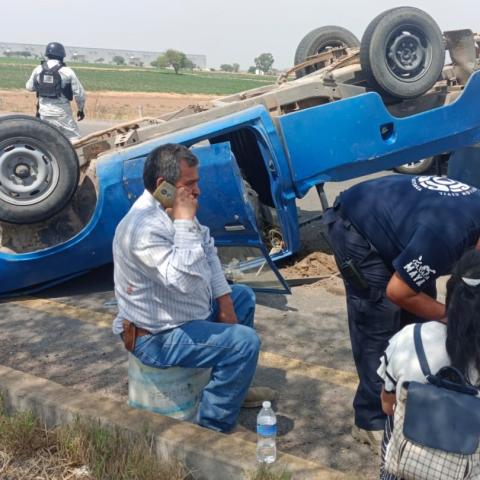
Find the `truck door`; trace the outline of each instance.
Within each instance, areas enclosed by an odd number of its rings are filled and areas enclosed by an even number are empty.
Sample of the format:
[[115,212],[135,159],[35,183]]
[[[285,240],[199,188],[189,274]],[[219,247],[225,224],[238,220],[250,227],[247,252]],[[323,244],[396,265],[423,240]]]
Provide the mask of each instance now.
[[[201,224],[208,226],[213,237],[227,278],[230,282],[245,283],[257,291],[281,293],[290,293],[289,288],[271,259],[257,229],[253,210],[249,202],[239,169],[228,142],[211,145],[201,146],[192,148],[192,152],[199,158],[200,188],[201,192],[197,217]],[[123,166],[124,188],[132,204],[143,192],[143,165],[146,157],[125,160]]]
[[198,218],[201,223],[208,226],[213,237],[226,275],[229,281],[247,284],[257,291],[288,293],[290,290],[271,259],[257,229],[253,210],[249,202],[239,169],[228,142],[191,149],[200,160],[200,187],[201,193],[199,203]]

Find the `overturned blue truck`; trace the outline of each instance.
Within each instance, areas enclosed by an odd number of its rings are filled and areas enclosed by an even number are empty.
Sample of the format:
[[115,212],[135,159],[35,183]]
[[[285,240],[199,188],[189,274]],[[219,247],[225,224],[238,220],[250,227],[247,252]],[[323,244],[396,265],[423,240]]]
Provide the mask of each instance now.
[[[322,187],[325,182],[339,181],[440,156],[449,156],[449,167],[458,179],[475,184],[479,167],[480,113],[479,36],[468,30],[441,32],[431,16],[413,7],[400,7],[381,13],[367,28],[361,42],[343,28],[328,26],[311,31],[299,44],[295,57],[296,66],[271,86],[259,88],[190,107],[155,118],[144,118],[84,137],[72,145],[50,125],[33,118],[17,115],[0,118],[0,294],[5,296],[31,292],[87,272],[112,260],[111,244],[116,226],[143,190],[142,175],[143,164],[150,151],[162,144],[173,141],[191,147],[200,159],[201,189],[199,220],[211,227],[228,279],[245,282],[260,290],[284,292],[289,289],[273,263],[299,249],[299,227],[295,202],[315,186],[319,193],[322,206],[326,207]],[[446,50],[451,62],[445,63]],[[293,73],[298,78],[287,81]]]

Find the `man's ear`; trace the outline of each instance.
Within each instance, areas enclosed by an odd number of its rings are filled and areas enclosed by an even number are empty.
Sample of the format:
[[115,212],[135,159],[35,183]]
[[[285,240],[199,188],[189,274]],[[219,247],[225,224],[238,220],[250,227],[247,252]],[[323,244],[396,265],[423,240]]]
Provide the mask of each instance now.
[[164,177],[158,177],[156,181],[156,188],[158,188],[160,184],[164,181]]

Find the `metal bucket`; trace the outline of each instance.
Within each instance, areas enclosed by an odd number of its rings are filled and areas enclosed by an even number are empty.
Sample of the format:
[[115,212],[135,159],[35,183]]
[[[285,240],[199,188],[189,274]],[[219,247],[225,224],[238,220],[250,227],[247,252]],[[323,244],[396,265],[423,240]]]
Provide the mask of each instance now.
[[210,379],[211,369],[197,369],[177,367],[172,367],[163,369],[150,367],[143,364],[133,355],[129,353],[128,367],[129,381],[129,398],[128,403],[131,407],[148,410],[163,415],[186,421],[194,421],[197,413],[200,397],[203,389]]

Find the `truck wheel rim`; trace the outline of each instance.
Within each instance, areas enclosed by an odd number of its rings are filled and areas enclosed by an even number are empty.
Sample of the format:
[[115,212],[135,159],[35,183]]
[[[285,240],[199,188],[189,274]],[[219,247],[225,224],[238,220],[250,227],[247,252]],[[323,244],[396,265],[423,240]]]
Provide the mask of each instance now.
[[393,76],[407,82],[413,82],[424,76],[431,63],[432,55],[432,50],[430,42],[423,33],[412,28],[406,27],[400,27],[390,34],[386,44],[386,59],[388,68]]
[[45,147],[29,138],[20,138],[9,139],[0,143],[0,199],[12,205],[25,206],[37,204],[49,196],[58,184],[59,176],[59,168],[57,160]]

